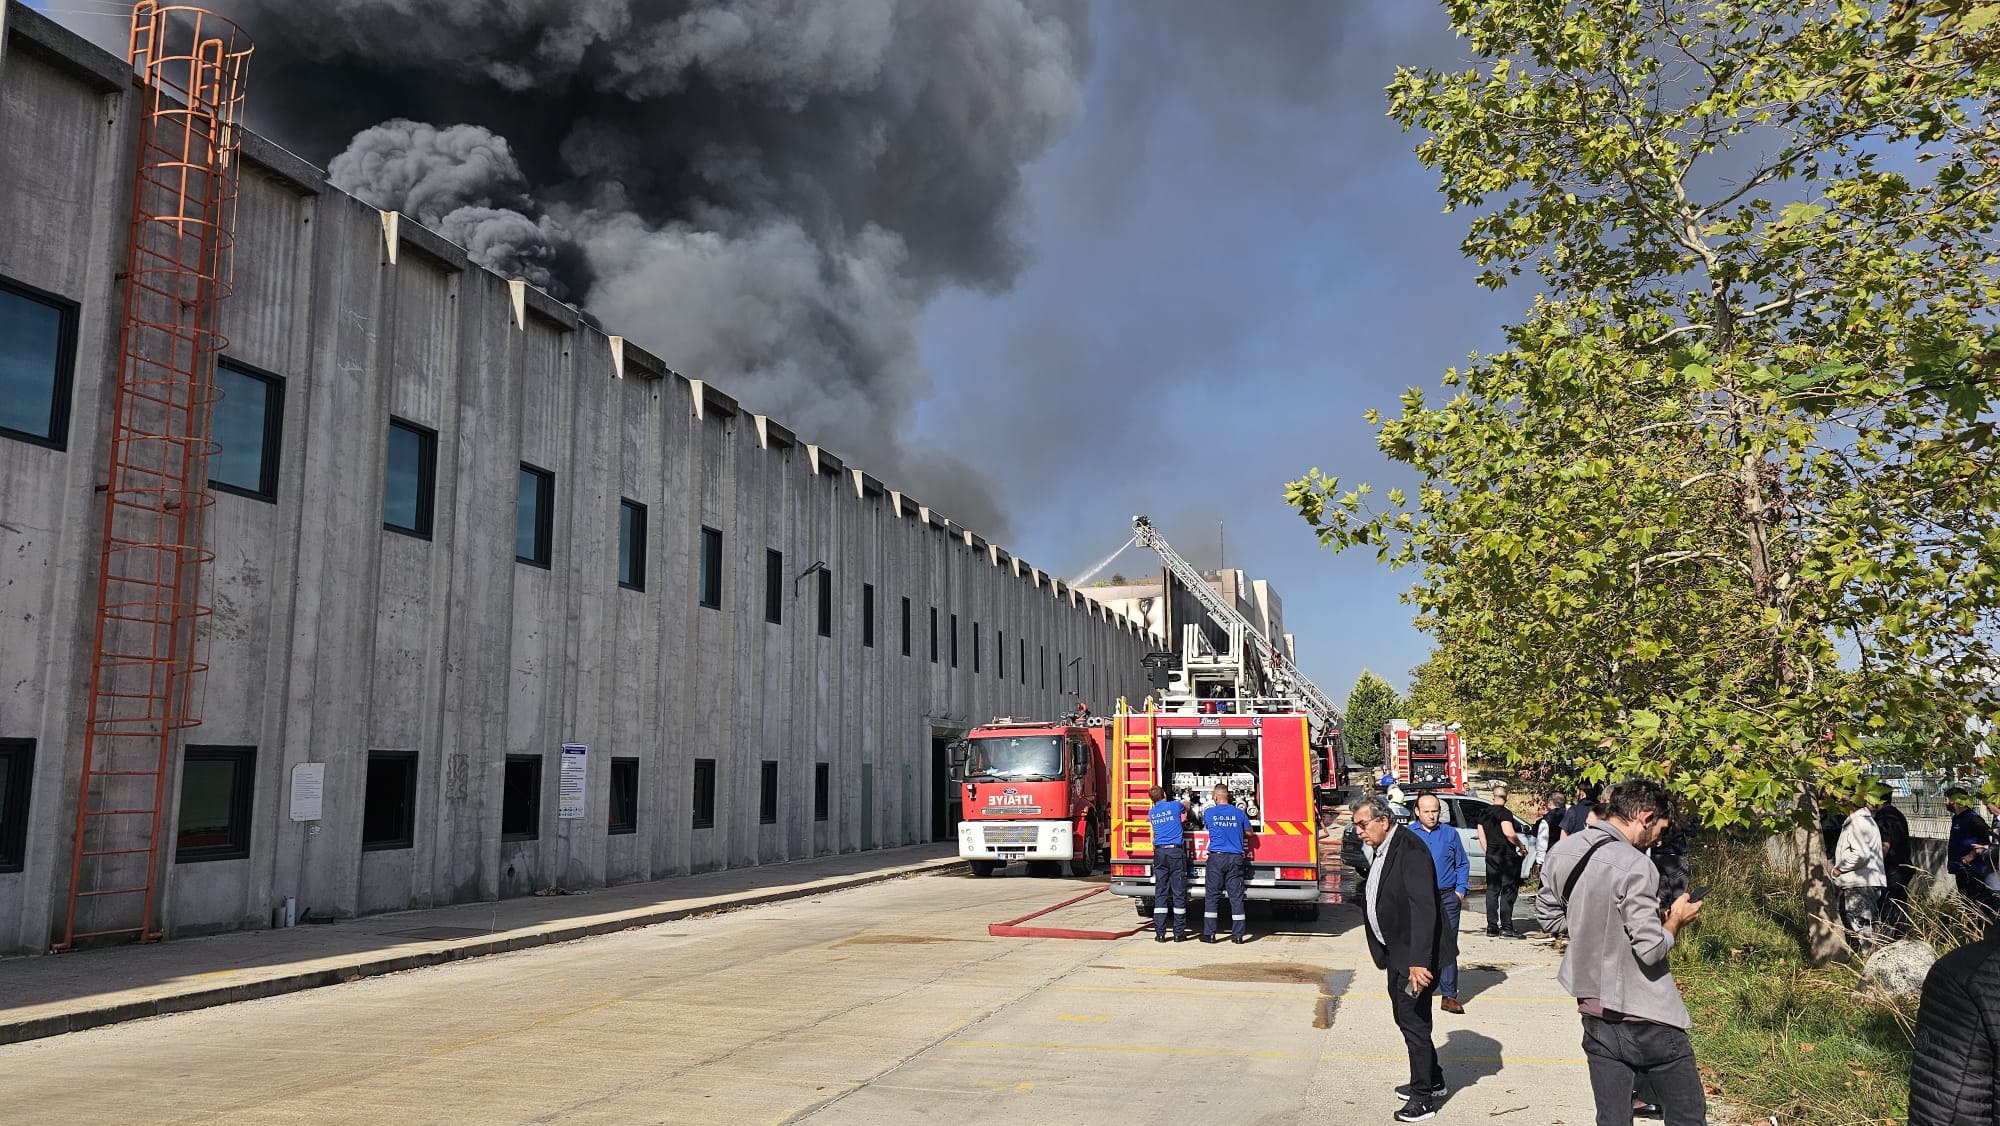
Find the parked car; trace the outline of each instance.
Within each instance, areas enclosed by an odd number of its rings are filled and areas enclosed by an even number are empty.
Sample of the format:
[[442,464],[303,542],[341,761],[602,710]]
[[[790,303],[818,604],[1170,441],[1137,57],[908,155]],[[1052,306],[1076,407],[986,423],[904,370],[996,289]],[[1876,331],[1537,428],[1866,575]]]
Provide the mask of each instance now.
[[[1463,794],[1441,792],[1436,795],[1440,801],[1442,822],[1453,826],[1458,833],[1471,863],[1471,881],[1474,886],[1483,886],[1486,868],[1484,850],[1479,839],[1478,826],[1493,804],[1485,799]],[[1526,846],[1527,853],[1523,858],[1522,873],[1524,877],[1531,872],[1536,861],[1532,826],[1515,812],[1516,829]],[[1391,809],[1398,822],[1406,824],[1414,820],[1413,807],[1391,802]]]

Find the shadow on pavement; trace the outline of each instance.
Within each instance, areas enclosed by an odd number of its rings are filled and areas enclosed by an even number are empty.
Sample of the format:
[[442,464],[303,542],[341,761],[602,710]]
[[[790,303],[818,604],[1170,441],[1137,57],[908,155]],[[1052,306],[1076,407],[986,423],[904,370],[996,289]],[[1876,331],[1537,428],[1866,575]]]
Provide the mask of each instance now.
[[1481,1080],[1498,1074],[1504,1067],[1502,1045],[1495,1039],[1473,1031],[1458,1029],[1450,1032],[1440,1050],[1440,1057],[1448,1083],[1455,1091],[1474,1086]]
[[1505,971],[1495,968],[1466,968],[1462,966],[1459,973],[1459,998],[1462,1003],[1469,1003],[1483,993],[1506,981],[1508,976]]

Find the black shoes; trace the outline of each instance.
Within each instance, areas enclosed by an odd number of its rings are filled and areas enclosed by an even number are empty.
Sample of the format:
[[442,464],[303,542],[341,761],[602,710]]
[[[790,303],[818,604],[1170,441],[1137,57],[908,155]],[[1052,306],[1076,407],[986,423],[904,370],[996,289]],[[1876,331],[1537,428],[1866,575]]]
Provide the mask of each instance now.
[[1392,1115],[1397,1122],[1417,1122],[1427,1120],[1435,1116],[1437,1112],[1436,1104],[1426,1099],[1413,1098]]
[[1156,934],[1156,942],[1161,943],[1165,943],[1169,941],[1168,936],[1163,933]]
[[[1427,1101],[1433,1101],[1442,1100],[1448,1093],[1448,1085],[1440,1084],[1424,1093]],[[1408,1100],[1414,1097],[1410,1085],[1398,1085],[1393,1092],[1396,1097]]]
[[1233,944],[1245,944],[1249,941],[1247,936],[1233,936],[1231,940]]
[[1635,1105],[1633,1109],[1633,1118],[1664,1118],[1663,1109],[1659,1104],[1647,1102]]
[[1215,943],[1219,940],[1214,935],[1204,934],[1200,936],[1200,942],[1211,944]]
[[1499,937],[1510,939],[1521,939],[1525,936],[1520,932],[1513,929],[1510,928],[1499,931]]
[[1501,935],[1501,931],[1496,928],[1488,928],[1485,933],[1489,937],[1498,937]]

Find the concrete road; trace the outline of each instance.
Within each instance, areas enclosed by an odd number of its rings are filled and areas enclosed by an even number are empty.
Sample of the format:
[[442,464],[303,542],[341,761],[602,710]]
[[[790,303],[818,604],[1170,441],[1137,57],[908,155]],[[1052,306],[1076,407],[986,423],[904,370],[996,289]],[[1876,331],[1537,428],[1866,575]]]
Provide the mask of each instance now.
[[[1089,889],[1082,880],[924,876],[803,900],[0,1048],[0,1121],[330,1122],[1005,1123],[1388,1121],[1405,1067],[1379,975],[1369,966],[1353,908],[1332,908],[1318,925],[1258,921],[1252,944],[1154,944],[1149,933],[1113,942],[988,938],[985,927]],[[1472,1014],[1440,1018],[1439,1037],[1456,1094],[1439,1121],[1589,1122],[1589,1099],[1572,1013],[1553,985],[1554,956],[1523,943],[1466,937]],[[1137,923],[1130,902],[1104,894],[1047,921],[1112,929]]]

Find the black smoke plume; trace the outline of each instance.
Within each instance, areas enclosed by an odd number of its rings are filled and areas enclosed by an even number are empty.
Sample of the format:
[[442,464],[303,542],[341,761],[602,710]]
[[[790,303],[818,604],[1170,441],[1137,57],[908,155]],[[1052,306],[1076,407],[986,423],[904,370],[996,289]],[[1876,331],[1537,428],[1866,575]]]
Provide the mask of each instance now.
[[993,537],[1009,533],[992,491],[957,457],[907,444],[915,404],[929,386],[915,332],[920,312],[944,287],[1005,288],[1024,260],[1014,235],[1024,168],[1066,132],[1079,114],[1089,47],[1080,0],[263,0],[226,0],[220,5],[257,37],[259,80],[253,123],[326,164],[342,188],[438,227],[492,268],[567,293],[610,327],[900,484],[928,503]]

